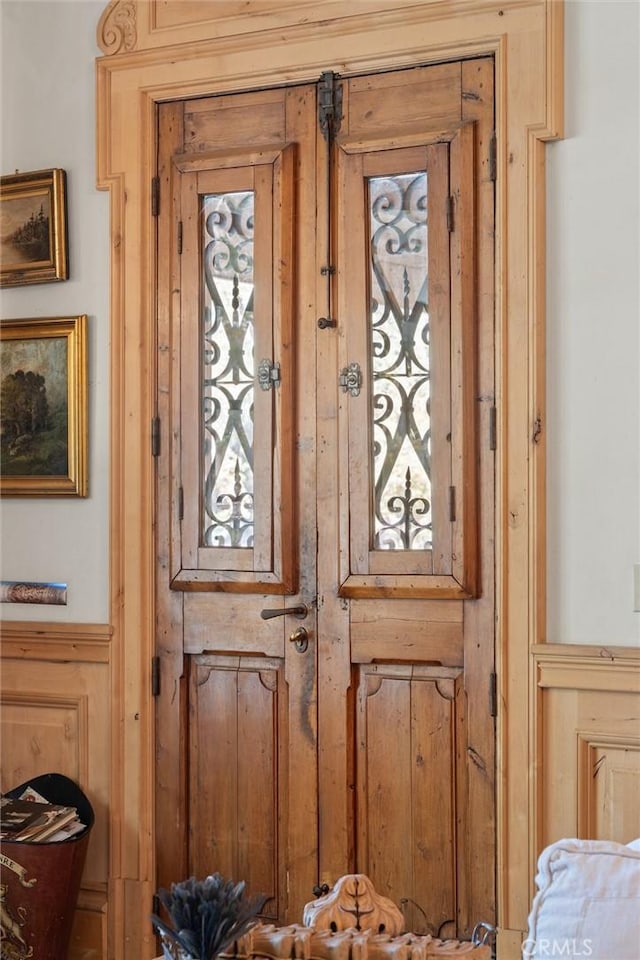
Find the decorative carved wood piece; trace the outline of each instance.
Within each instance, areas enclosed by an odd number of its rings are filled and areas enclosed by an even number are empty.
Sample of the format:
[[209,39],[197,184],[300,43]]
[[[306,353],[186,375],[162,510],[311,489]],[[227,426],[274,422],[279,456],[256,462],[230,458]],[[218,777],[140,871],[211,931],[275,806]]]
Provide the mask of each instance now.
[[106,55],[110,56],[115,54],[133,50],[137,44],[136,3],[132,0],[112,0],[102,16],[98,28],[98,44]]
[[389,899],[377,893],[370,879],[365,874],[352,874],[344,876],[338,880],[332,890],[324,896],[306,904],[303,914],[303,925],[317,929],[336,931],[354,927],[358,930],[368,930],[394,937],[404,932],[404,918],[400,909]]

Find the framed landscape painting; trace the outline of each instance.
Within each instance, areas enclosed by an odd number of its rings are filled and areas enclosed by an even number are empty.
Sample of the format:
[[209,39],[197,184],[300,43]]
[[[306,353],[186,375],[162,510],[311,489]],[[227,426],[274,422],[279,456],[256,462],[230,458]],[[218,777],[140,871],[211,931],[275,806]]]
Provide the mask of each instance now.
[[7,320],[0,321],[0,495],[14,497],[87,496],[87,316]]
[[68,279],[68,251],[66,205],[66,175],[63,169],[51,169],[0,177],[0,286],[14,286]]

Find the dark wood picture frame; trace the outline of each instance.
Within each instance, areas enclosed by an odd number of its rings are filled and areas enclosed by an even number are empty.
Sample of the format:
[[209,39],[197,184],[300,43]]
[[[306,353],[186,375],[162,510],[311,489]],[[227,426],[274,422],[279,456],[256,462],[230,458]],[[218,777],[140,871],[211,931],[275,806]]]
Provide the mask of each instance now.
[[0,286],[4,287],[64,280],[68,279],[68,251],[66,187],[66,172],[61,169],[51,169],[0,177]]
[[87,315],[81,316],[7,320],[0,321],[0,497],[16,497],[87,496]]

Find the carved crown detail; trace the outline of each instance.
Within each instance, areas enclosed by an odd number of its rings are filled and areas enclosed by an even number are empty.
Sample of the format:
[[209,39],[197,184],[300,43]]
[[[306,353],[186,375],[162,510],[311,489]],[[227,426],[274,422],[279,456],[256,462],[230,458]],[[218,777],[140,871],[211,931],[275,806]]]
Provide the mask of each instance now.
[[98,26],[97,37],[98,45],[106,55],[113,55],[125,51],[129,51],[135,48],[137,41],[136,12],[136,0],[112,0],[101,16]]
[[316,929],[336,931],[354,927],[360,930],[371,930],[394,937],[402,933],[404,929],[404,918],[400,909],[389,899],[377,893],[370,879],[365,874],[354,874],[341,877],[330,892],[314,901],[306,903],[303,914],[303,924]]

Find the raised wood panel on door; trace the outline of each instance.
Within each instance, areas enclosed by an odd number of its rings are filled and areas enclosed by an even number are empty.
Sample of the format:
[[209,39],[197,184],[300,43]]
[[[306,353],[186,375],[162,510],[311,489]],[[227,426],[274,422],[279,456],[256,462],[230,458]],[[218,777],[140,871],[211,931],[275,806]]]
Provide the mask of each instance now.
[[284,806],[286,781],[286,758],[279,749],[278,731],[283,729],[286,716],[286,689],[280,661],[267,658],[199,656],[190,659],[190,770],[194,773],[190,782],[189,827],[192,843],[192,868],[198,876],[217,871],[228,877],[243,878],[252,890],[266,892],[271,898],[264,911],[265,918],[277,919],[283,907],[282,886],[285,878],[276,872],[278,867],[279,809]]
[[33,777],[50,772],[62,773],[79,783],[93,806],[95,817],[82,878],[70,951],[69,960],[87,960],[90,956],[102,957],[107,935],[107,887],[109,872],[109,825],[107,817],[112,795],[109,759],[110,755],[112,702],[110,632],[108,628],[77,625],[4,623],[2,627],[2,688],[0,696],[0,739],[2,744],[1,791],[6,791]]
[[[376,889],[386,897],[403,890],[400,902],[409,930],[447,938],[455,934],[457,927],[457,832],[467,833],[467,813],[458,803],[463,797],[461,781],[465,776],[464,764],[458,763],[464,737],[464,693],[461,669],[436,667],[372,665],[359,667],[356,733],[357,737],[356,778],[359,871],[378,878]],[[428,914],[421,906],[429,903]]]

